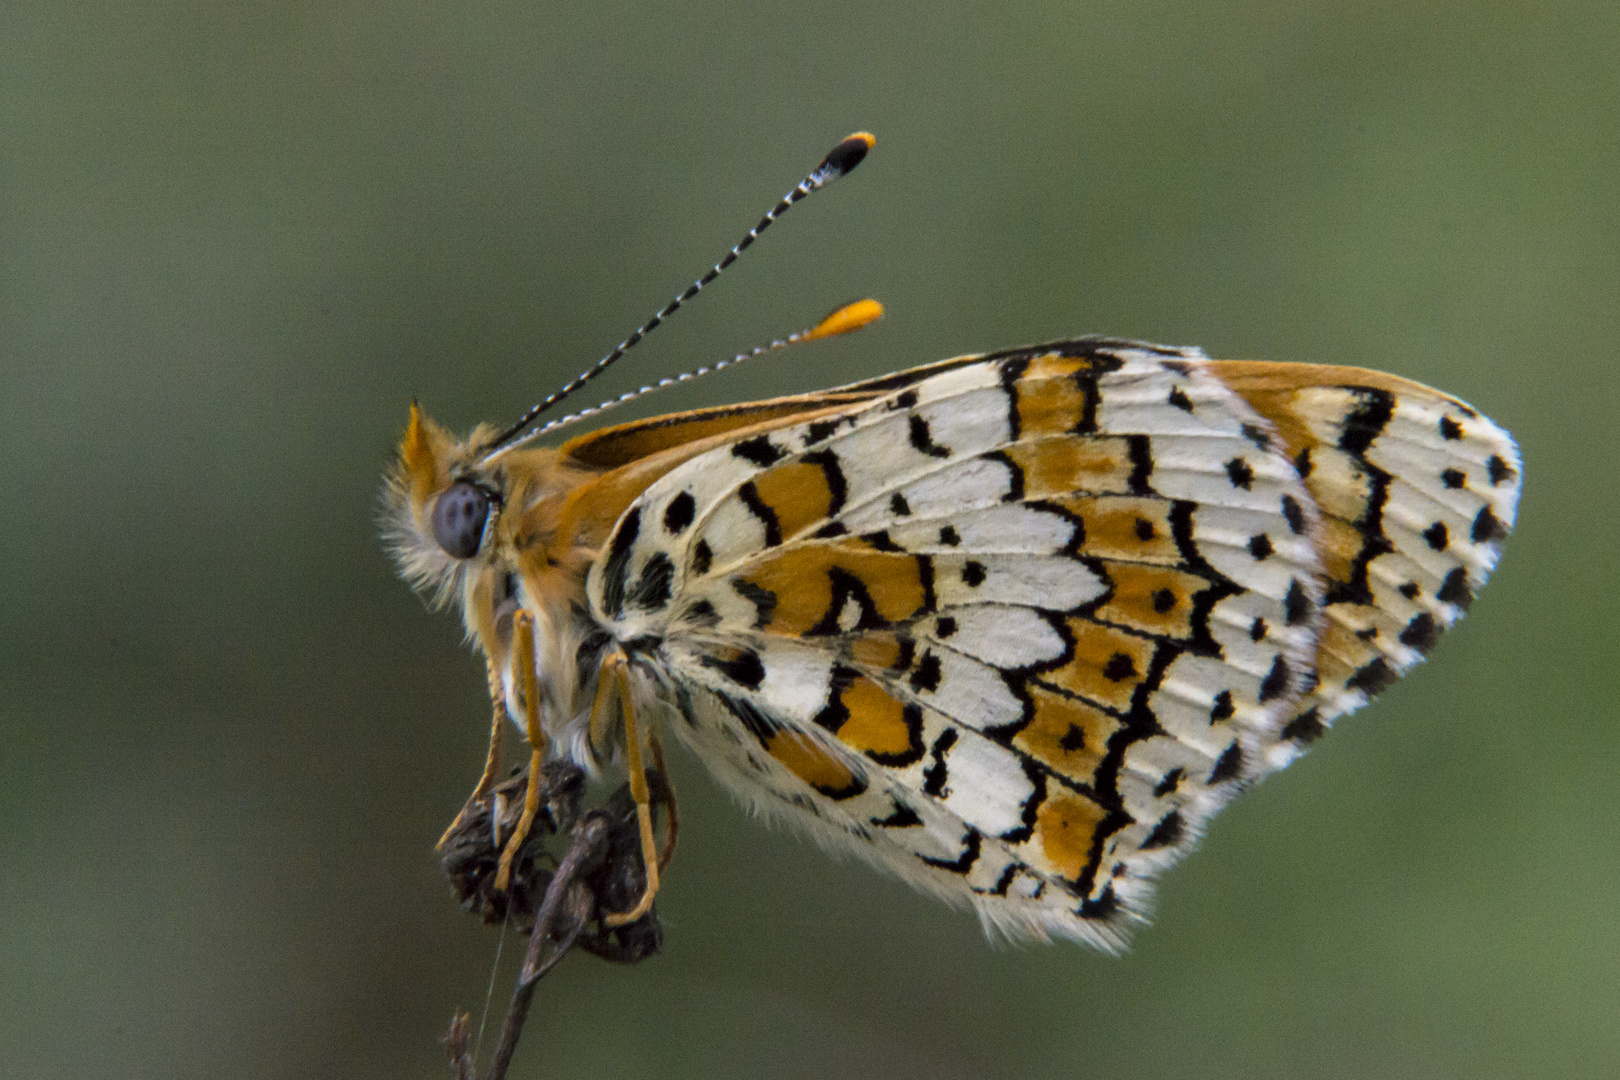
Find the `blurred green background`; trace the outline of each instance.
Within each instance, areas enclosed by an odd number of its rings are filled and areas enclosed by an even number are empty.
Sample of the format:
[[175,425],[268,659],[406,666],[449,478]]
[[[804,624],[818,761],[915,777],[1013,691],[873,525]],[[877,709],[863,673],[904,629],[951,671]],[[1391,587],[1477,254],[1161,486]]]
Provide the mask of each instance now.
[[431,848],[478,772],[487,728],[483,674],[450,615],[431,615],[393,575],[374,535],[375,492],[412,398],[451,427],[507,420],[613,344],[714,259],[843,134],[868,127],[879,145],[860,171],[787,217],[736,270],[587,396],[590,401],[801,327],[840,302],[872,294],[890,315],[865,333],[784,354],[647,401],[644,413],[827,386],[955,354],[1091,331],[1203,346],[1213,355],[1369,365],[1442,386],[1516,432],[1527,464],[1526,501],[1497,579],[1430,664],[1217,820],[1200,852],[1163,880],[1156,925],[1120,960],[1072,946],[993,949],[971,918],[747,820],[682,754],[683,845],[662,897],[667,952],[635,970],[574,956],[542,987],[516,1077],[1609,1077],[1620,1074],[1620,764],[1615,416],[1620,415],[1620,6],[1609,0],[1536,4],[569,4],[405,2],[12,4],[0,8],[0,1014],[0,1074],[9,1077],[439,1077],[451,1011],[482,1004],[498,936],[454,908]]

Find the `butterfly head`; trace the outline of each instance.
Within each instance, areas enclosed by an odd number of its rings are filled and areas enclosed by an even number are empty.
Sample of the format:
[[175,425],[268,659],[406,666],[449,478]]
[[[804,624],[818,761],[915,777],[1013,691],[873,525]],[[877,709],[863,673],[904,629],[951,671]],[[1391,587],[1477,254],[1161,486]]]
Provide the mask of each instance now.
[[438,607],[462,592],[476,571],[491,564],[497,544],[493,543],[506,499],[504,477],[471,471],[472,448],[487,440],[490,432],[481,428],[459,441],[440,425],[425,417],[413,402],[406,434],[400,445],[397,462],[389,474],[382,493],[382,516],[387,542],[403,576]]

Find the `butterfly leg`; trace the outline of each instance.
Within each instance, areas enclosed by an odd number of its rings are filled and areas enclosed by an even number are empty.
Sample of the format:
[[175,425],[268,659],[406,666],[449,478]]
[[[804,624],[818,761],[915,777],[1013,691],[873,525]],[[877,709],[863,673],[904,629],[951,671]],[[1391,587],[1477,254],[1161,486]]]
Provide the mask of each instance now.
[[487,672],[492,703],[492,722],[488,752],[482,775],[460,812],[443,834],[436,845],[436,849],[442,849],[447,840],[462,824],[470,807],[490,791],[500,764],[503,737],[507,719],[504,688],[500,673],[493,660],[487,660]]
[[[591,730],[600,731],[603,707],[608,697],[610,683],[617,692],[622,712],[630,794],[636,807],[646,884],[642,897],[633,908],[625,912],[605,914],[603,921],[608,928],[624,926],[640,920],[650,907],[660,886],[659,877],[662,859],[654,834],[650,791],[642,758],[641,739],[626,670],[628,662],[622,653],[616,653],[603,662],[598,693],[593,706]],[[662,765],[662,754],[660,748],[655,751],[655,762]]]
[[678,834],[679,820],[672,780],[666,768],[662,744],[655,731],[650,727],[647,734],[653,761],[653,771],[662,779],[665,811],[665,838],[658,857],[658,868],[661,874],[672,860]]
[[538,684],[534,655],[533,616],[529,612],[521,611],[514,616],[514,632],[512,654],[513,678],[522,687],[526,736],[530,747],[529,781],[526,788],[523,811],[513,833],[502,850],[494,888],[504,891],[509,881],[512,863],[526,838],[539,808],[542,767],[548,748],[547,738],[540,721]]

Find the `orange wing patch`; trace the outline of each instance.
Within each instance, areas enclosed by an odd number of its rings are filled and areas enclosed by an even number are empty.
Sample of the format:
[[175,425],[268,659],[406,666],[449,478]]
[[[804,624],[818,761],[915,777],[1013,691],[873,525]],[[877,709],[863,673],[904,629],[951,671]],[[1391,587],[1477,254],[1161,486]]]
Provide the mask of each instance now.
[[1086,618],[1073,618],[1068,621],[1070,636],[1075,641],[1074,657],[1065,667],[1041,673],[1040,680],[1059,689],[1122,712],[1129,709],[1135,688],[1147,674],[1155,649],[1154,641],[1124,631],[1102,626]]
[[788,730],[781,730],[770,736],[766,743],[766,749],[770,756],[802,780],[821,793],[833,798],[846,798],[861,791],[863,786],[846,765],[807,737]]
[[1072,882],[1079,880],[1087,865],[1097,833],[1108,813],[1105,807],[1079,794],[1067,794],[1046,799],[1037,810],[1032,845],[1041,856],[1030,861],[1039,869]]
[[1107,753],[1108,741],[1123,725],[1119,720],[1094,707],[1036,684],[1028,686],[1033,714],[1031,721],[1012,739],[1012,745],[1066,778],[1080,784],[1091,785],[1095,782],[1095,773]]
[[825,467],[808,459],[798,459],[766,469],[752,481],[755,498],[773,513],[783,540],[791,540],[809,526],[826,519],[836,512],[843,499],[843,493],[833,489],[832,474]]
[[1025,498],[1032,499],[1071,495],[1077,491],[1100,494],[1129,494],[1132,490],[1131,478],[1135,470],[1129,441],[1122,437],[1099,437],[1077,438],[1065,434],[1024,440],[1007,447],[1003,452],[1022,470]]
[[917,558],[908,554],[878,551],[857,542],[814,544],[776,550],[762,557],[739,580],[773,598],[759,627],[771,633],[792,636],[828,634],[908,620],[926,608],[928,593]]
[[1087,397],[1088,388],[1095,393],[1095,383],[1086,388],[1072,376],[1091,368],[1088,360],[1050,354],[1032,359],[1014,386],[1015,406],[1021,436],[1025,438],[1064,434],[1074,431],[1083,418],[1094,413],[1096,403]]
[[919,708],[898,701],[877,684],[864,676],[856,676],[847,686],[834,688],[830,704],[833,712],[841,711],[849,717],[836,729],[835,735],[852,749],[869,755],[879,762],[892,764],[901,759],[914,760],[922,755],[920,739],[921,718]]
[[1084,541],[1080,548],[1081,554],[1135,562],[1171,565],[1181,562],[1182,557],[1175,541],[1170,515],[1173,503],[1164,499],[1129,496],[1102,496],[1076,494],[1056,499],[1057,505],[1082,519],[1084,527]]
[[1122,625],[1145,633],[1186,641],[1193,636],[1193,600],[1198,592],[1209,587],[1210,583],[1204,578],[1166,567],[1111,562],[1106,565],[1106,573],[1114,587],[1110,599],[1095,610],[1095,617],[1103,621]]

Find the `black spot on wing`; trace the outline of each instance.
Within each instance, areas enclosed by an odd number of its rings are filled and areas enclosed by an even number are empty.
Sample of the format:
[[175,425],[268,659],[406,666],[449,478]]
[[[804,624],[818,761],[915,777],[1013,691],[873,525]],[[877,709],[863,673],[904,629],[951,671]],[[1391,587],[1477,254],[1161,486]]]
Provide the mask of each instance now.
[[1273,665],[1261,684],[1258,695],[1258,701],[1263,703],[1281,696],[1288,690],[1290,681],[1290,670],[1285,658],[1279,654],[1274,659]]
[[1487,464],[1490,478],[1493,486],[1498,485],[1514,476],[1514,471],[1500,455],[1492,455]]
[[709,600],[698,600],[687,609],[682,618],[691,625],[702,628],[710,628],[719,624],[722,618]]
[[1300,714],[1283,727],[1280,734],[1282,739],[1294,742],[1302,746],[1310,743],[1321,737],[1326,732],[1326,726],[1320,717],[1319,707],[1314,706]]
[[1284,599],[1285,622],[1290,626],[1299,625],[1311,615],[1312,605],[1309,598],[1298,579],[1293,579]]
[[1086,898],[1076,912],[1079,917],[1090,920],[1109,921],[1119,913],[1120,903],[1111,881],[1096,898]]
[[1225,470],[1233,487],[1251,491],[1254,477],[1253,469],[1243,457],[1235,457],[1225,463]]
[[1222,754],[1216,763],[1207,781],[1208,785],[1213,786],[1235,778],[1241,774],[1243,766],[1243,752],[1240,744],[1235,740]]
[[1231,718],[1236,713],[1231,690],[1222,690],[1214,697],[1210,715],[1211,723],[1224,721]]
[[1378,657],[1356,671],[1346,683],[1347,688],[1360,691],[1370,698],[1376,696],[1391,685],[1399,676],[1393,671],[1383,657]]
[[912,511],[902,493],[896,492],[891,495],[889,503],[890,511],[897,517],[910,515]]
[[1471,537],[1475,543],[1481,543],[1502,538],[1507,535],[1507,528],[1494,514],[1489,506],[1481,508],[1472,526]]
[[1168,403],[1188,413],[1192,413],[1194,408],[1193,403],[1179,387],[1172,386],[1168,396]]
[[1356,404],[1344,419],[1338,442],[1339,449],[1360,457],[1384,430],[1393,416],[1394,399],[1390,393],[1382,389],[1364,388],[1351,388],[1357,400]]
[[892,539],[887,530],[877,530],[860,535],[860,539],[876,550],[886,552],[897,553],[905,550]]
[[1136,677],[1138,673],[1134,660],[1131,656],[1123,652],[1115,652],[1104,666],[1103,671],[1104,676],[1115,683]]
[[1442,416],[1439,422],[1439,430],[1443,438],[1449,441],[1454,441],[1462,438],[1463,432],[1462,426],[1448,416]]
[[1184,770],[1178,766],[1169,770],[1155,787],[1153,793],[1156,798],[1161,798],[1176,791],[1185,775]]
[[948,768],[944,759],[946,754],[958,739],[958,734],[954,728],[946,728],[936,740],[929,751],[932,763],[924,772],[924,793],[935,798],[943,798],[947,790]]
[[942,678],[942,668],[939,658],[931,651],[925,651],[923,656],[911,673],[909,683],[912,689],[919,692],[932,692],[938,689]]
[[1441,473],[1441,481],[1447,489],[1462,489],[1466,483],[1466,475],[1463,471],[1453,468],[1448,468]]
[[1440,629],[1436,620],[1427,612],[1422,612],[1411,620],[1399,636],[1399,641],[1403,644],[1425,654],[1431,651],[1437,642],[1440,634]]
[[912,447],[920,452],[932,457],[941,458],[949,458],[952,454],[951,450],[933,442],[928,421],[919,414],[913,413],[909,418],[908,438]]
[[1257,561],[1263,561],[1275,552],[1274,546],[1268,535],[1261,533],[1251,537],[1248,543],[1248,549],[1252,557]]
[[656,551],[644,564],[642,572],[635,585],[627,595],[628,603],[649,612],[661,610],[667,605],[670,598],[675,567],[664,551]]
[[695,500],[690,492],[683,491],[670,500],[664,515],[664,527],[671,536],[679,535],[693,522],[695,514]]
[[1132,465],[1132,471],[1128,480],[1129,489],[1133,495],[1143,496],[1153,494],[1149,481],[1154,466],[1150,438],[1145,435],[1129,435],[1127,439],[1128,455]]
[[1431,549],[1435,551],[1444,551],[1449,544],[1449,532],[1445,523],[1437,521],[1421,533],[1423,538]]
[[615,530],[609,549],[609,555],[603,567],[603,606],[609,617],[617,619],[622,615],[626,591],[630,557],[639,532],[641,510],[638,505],[628,510]]
[[703,666],[717,671],[732,682],[749,690],[757,690],[765,677],[765,668],[758,654],[749,649],[738,649],[730,656],[703,654],[698,658]]
[[1437,599],[1466,611],[1474,600],[1474,594],[1469,584],[1465,569],[1459,566],[1448,573],[1436,595]]
[[1291,495],[1284,495],[1281,499],[1281,509],[1290,529],[1296,536],[1304,532],[1306,522],[1304,512],[1299,502]]
[[702,576],[708,573],[712,564],[712,551],[706,541],[700,540],[694,545],[692,558],[691,569],[694,576]]
[[1178,811],[1172,811],[1157,823],[1147,838],[1143,841],[1140,850],[1151,850],[1173,846],[1181,841],[1184,831],[1184,823]]
[[733,455],[762,468],[771,465],[785,456],[785,451],[773,444],[767,436],[762,435],[737,442],[732,447]]
[[807,426],[804,442],[806,446],[813,446],[825,440],[835,434],[844,421],[839,419],[828,419],[813,421]]

